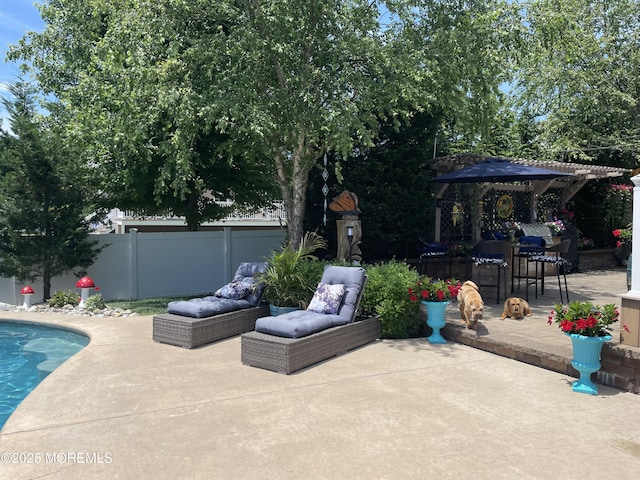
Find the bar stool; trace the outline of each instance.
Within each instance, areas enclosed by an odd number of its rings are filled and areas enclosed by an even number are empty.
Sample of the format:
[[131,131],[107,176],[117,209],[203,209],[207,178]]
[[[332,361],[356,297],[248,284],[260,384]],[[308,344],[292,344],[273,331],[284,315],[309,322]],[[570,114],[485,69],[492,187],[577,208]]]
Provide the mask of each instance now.
[[[571,263],[561,256],[567,253],[571,245],[571,239],[566,239],[544,250],[544,254],[540,254],[529,257],[528,262],[535,262],[535,278],[532,282],[535,286],[535,294],[537,299],[538,265],[542,266],[540,278],[541,284],[541,295],[544,295],[545,264],[552,264],[555,266],[560,296],[561,303],[563,303],[563,295],[560,277],[560,271],[562,268],[567,303],[569,303],[569,296],[566,278],[566,272]],[[527,294],[528,292],[528,284],[527,286]],[[526,279],[529,283],[529,278]]]
[[479,279],[481,274],[478,274],[478,281],[473,280],[480,287],[497,287],[496,303],[500,304],[501,284],[503,282],[506,296],[507,281],[506,272],[509,267],[508,259],[511,252],[511,246],[506,242],[498,240],[486,240],[475,245],[472,252],[472,260],[475,266],[481,266],[494,267],[497,278],[497,283],[481,283]]
[[[527,287],[525,296],[528,301],[529,269],[529,258],[536,255],[544,255],[546,242],[544,238],[540,236],[522,236],[519,240],[517,254],[514,248],[512,257],[511,292],[514,292],[515,279],[518,278],[518,288],[519,290],[522,278],[526,279],[527,283]],[[522,273],[522,259],[524,259],[525,267],[525,274]],[[517,265],[517,274],[516,271],[516,263]]]
[[[428,264],[431,261],[441,262],[443,265],[443,274],[442,279],[450,278],[452,269],[451,253],[448,245],[444,245],[435,243],[428,243],[420,237],[420,240],[424,245],[417,248],[420,253],[418,265],[418,272],[422,275],[426,275]],[[447,278],[447,265],[449,275]]]

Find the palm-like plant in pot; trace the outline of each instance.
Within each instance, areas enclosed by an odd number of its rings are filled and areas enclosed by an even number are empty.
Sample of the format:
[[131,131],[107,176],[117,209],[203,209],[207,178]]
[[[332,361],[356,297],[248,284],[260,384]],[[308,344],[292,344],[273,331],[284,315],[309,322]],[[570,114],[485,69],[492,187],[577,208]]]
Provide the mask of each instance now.
[[319,261],[313,252],[326,247],[326,241],[314,232],[307,232],[296,249],[290,242],[279,251],[275,251],[267,258],[268,266],[265,272],[259,278],[265,282],[265,289],[264,296],[272,307],[306,308],[312,297],[320,277],[316,278],[310,278],[309,273],[308,263]]

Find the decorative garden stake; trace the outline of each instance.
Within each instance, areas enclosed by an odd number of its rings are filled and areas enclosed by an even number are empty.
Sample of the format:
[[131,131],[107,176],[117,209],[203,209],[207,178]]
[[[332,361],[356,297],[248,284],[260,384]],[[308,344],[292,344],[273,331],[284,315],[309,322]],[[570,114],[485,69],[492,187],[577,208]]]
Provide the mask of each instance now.
[[77,308],[84,308],[86,300],[87,300],[90,294],[90,290],[93,289],[99,290],[97,286],[96,288],[94,281],[90,277],[86,276],[79,279],[76,284],[76,287],[81,289],[81,300]]
[[31,298],[34,294],[35,293],[34,289],[30,286],[26,286],[21,289],[21,295],[23,295],[23,308],[27,311],[30,307]]

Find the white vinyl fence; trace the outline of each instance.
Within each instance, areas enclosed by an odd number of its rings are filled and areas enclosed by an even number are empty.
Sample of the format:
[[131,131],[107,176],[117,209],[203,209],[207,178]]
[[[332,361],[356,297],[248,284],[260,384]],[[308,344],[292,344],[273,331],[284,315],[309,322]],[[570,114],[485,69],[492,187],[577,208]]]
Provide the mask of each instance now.
[[[226,227],[221,231],[141,233],[134,230],[126,234],[109,234],[91,235],[102,245],[108,245],[99,255],[94,264],[87,269],[87,275],[92,278],[105,300],[137,299],[164,296],[195,296],[212,292],[230,280],[241,262],[263,261],[272,251],[281,248],[285,238],[283,229],[236,229]],[[0,302],[18,305],[24,302],[19,290],[28,283],[19,283],[13,278],[0,278]],[[75,289],[76,276],[69,274],[52,280],[51,295],[60,290]],[[29,283],[36,291],[32,303],[42,302],[43,290],[42,281]]]

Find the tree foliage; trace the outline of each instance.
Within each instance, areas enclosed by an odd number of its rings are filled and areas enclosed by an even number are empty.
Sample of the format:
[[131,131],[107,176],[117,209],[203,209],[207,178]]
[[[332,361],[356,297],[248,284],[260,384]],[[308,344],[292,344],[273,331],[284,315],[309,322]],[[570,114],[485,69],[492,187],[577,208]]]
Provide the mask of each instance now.
[[[410,125],[404,125],[398,130],[391,125],[382,126],[375,146],[361,152],[343,166],[344,183],[337,184],[329,178],[330,190],[328,202],[345,188],[357,194],[361,213],[360,217],[363,233],[361,248],[365,261],[393,258],[410,258],[416,255],[419,237],[433,238],[434,211],[432,186],[429,181],[433,154],[433,141],[439,118],[426,114],[416,114]],[[307,215],[307,228],[325,230],[328,239],[336,239],[335,223],[336,215],[330,210],[327,214],[328,220],[326,228],[321,223],[323,210],[321,192],[323,180],[318,171],[311,179],[308,203],[311,208]]]
[[89,201],[91,197],[86,189],[86,168],[71,151],[63,147],[64,142],[53,124],[49,126],[38,112],[33,88],[24,82],[18,81],[9,87],[14,101],[2,100],[8,112],[12,134],[0,129],[0,140],[3,146],[0,155],[0,274],[7,277],[15,276],[21,281],[32,281],[41,277],[44,285],[44,299],[49,298],[51,278],[72,270],[77,267],[83,269],[92,264],[99,250],[94,247],[96,242],[88,239],[89,227],[88,214],[98,212]]
[[[104,189],[114,201],[146,208],[200,204],[208,191],[233,198],[239,203],[256,204],[274,195],[268,188],[277,184],[287,212],[290,239],[296,244],[300,242],[309,172],[326,151],[343,160],[375,144],[380,122],[397,126],[416,112],[431,112],[445,105],[461,134],[479,128],[496,107],[495,98],[504,75],[504,53],[509,35],[510,3],[503,0],[471,0],[451,2],[442,0],[388,1],[384,11],[377,2],[358,0],[321,2],[304,0],[258,2],[254,0],[49,0],[42,8],[46,31],[26,37],[10,56],[31,61],[40,84],[64,103],[72,132],[87,148],[87,156],[104,174]],[[194,223],[217,212],[200,209]]]
[[548,158],[578,161],[597,161],[602,164],[636,165],[633,156],[640,145],[640,19],[640,3],[636,0],[568,0],[560,2],[549,0],[531,0],[522,3],[524,16],[523,25],[527,26],[522,45],[515,94],[521,106],[537,116],[541,130],[538,140]]
[[229,24],[228,13],[215,7],[215,2],[204,1],[182,2],[168,1],[156,2],[85,0],[54,0],[41,7],[42,15],[48,27],[44,32],[28,37],[14,53],[32,59],[37,72],[35,76],[46,92],[53,93],[64,104],[70,135],[84,148],[87,160],[97,166],[105,204],[149,214],[169,211],[186,216],[189,227],[194,230],[202,221],[224,217],[229,210],[216,204],[215,199],[234,199],[237,207],[264,206],[273,196],[272,183],[266,175],[271,168],[259,156],[248,162],[245,149],[229,143],[229,136],[215,128],[219,113],[215,99],[220,93],[214,82],[223,52],[219,48],[226,37],[223,26]]

